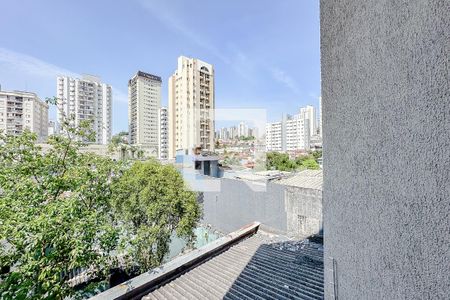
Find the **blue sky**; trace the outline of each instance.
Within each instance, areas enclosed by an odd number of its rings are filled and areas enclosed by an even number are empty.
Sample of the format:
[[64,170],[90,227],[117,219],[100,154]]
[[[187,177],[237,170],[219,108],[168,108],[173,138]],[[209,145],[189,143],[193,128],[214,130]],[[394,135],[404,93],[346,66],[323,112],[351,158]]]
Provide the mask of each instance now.
[[[0,24],[0,82],[3,90],[27,90],[35,92],[43,99],[56,93],[56,75],[61,74],[76,75],[86,73],[100,76],[104,82],[111,84],[114,92],[113,113],[113,133],[127,129],[127,81],[138,69],[163,77],[162,104],[167,105],[167,80],[176,68],[177,56],[182,55],[198,58],[214,65],[216,80],[216,108],[258,108],[267,109],[267,120],[274,121],[280,119],[282,113],[295,114],[301,106],[309,104],[318,107],[320,87],[319,5],[317,0],[230,0],[224,1],[194,0],[89,0],[68,1],[32,0],[15,0],[2,2]],[[49,117],[54,119],[55,113],[53,108]]]

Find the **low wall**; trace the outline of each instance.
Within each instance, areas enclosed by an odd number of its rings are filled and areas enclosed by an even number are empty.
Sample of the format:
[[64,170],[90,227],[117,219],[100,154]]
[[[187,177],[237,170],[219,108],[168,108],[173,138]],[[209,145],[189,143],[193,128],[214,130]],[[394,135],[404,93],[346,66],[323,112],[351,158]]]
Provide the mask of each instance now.
[[255,182],[236,179],[220,178],[220,192],[203,192],[201,199],[203,206],[203,223],[209,224],[216,229],[224,233],[232,232],[249,223],[255,221],[261,222],[266,229],[293,237],[304,237],[318,232],[322,225],[322,192],[319,190],[300,188],[282,185],[274,182]]

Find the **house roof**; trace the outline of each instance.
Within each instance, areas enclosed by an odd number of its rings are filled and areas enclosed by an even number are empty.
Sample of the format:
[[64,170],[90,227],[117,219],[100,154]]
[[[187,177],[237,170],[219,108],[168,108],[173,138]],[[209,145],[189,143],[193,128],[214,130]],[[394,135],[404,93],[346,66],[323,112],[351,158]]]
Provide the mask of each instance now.
[[91,300],[132,299],[244,299],[323,299],[324,294],[323,257],[323,246],[308,240],[294,241],[282,236],[267,233],[261,230],[259,222],[254,222],[235,231],[200,248],[178,257],[169,262],[109,289],[91,298]]
[[322,170],[304,170],[292,176],[285,178],[275,182],[281,185],[313,189],[322,190],[323,180]]
[[284,240],[259,231],[259,232],[243,240],[221,253],[182,274],[178,277],[158,287],[142,298],[142,300],[167,299],[323,299],[323,249],[321,245],[305,241],[297,242]]

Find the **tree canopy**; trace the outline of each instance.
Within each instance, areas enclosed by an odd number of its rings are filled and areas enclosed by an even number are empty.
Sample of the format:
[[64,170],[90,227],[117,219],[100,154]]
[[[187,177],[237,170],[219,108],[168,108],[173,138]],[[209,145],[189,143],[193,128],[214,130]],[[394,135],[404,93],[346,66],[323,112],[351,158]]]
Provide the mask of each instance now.
[[315,151],[307,155],[300,156],[295,159],[290,159],[288,153],[272,152],[268,152],[266,156],[266,167],[269,171],[273,169],[283,171],[290,171],[307,169],[311,169],[315,170],[320,169],[320,167],[317,161],[318,158],[321,157],[321,152],[319,156]]
[[112,198],[113,206],[121,220],[126,225],[125,229],[129,237],[128,254],[133,257],[142,272],[160,264],[168,250],[168,244],[171,234],[176,232],[177,236],[185,238],[190,241],[194,237],[193,230],[200,216],[200,210],[195,193],[186,188],[181,174],[171,165],[162,165],[153,159],[145,162],[135,162],[113,185],[114,194]]
[[66,128],[66,135],[52,136],[49,140],[50,148],[45,151],[36,145],[36,135],[27,131],[17,137],[0,133],[0,292],[1,299],[62,299],[67,296],[76,295],[76,288],[71,280],[73,272],[81,269],[92,279],[107,281],[110,270],[117,267],[127,269],[130,265],[142,271],[158,265],[168,250],[171,232],[177,232],[180,237],[191,238],[200,214],[195,195],[184,186],[183,180],[173,167],[162,166],[156,161],[128,163],[115,162],[108,158],[79,151],[83,140],[90,135],[90,122],[83,122],[78,128]]

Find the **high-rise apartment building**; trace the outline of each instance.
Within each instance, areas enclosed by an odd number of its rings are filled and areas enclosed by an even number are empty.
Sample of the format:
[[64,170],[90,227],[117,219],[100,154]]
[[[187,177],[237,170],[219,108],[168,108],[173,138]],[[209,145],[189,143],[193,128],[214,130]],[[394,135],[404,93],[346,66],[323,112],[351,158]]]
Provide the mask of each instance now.
[[48,104],[40,100],[38,96],[34,93],[18,91],[6,92],[8,91],[0,91],[0,130],[3,130],[6,134],[17,135],[22,133],[24,129],[28,129],[32,132],[36,133],[37,137],[37,142],[45,142],[48,136],[47,132],[48,116]]
[[267,123],[266,126],[266,151],[282,151],[282,139],[283,133],[282,126],[282,122],[275,122],[273,123]]
[[159,146],[159,158],[162,159],[168,159],[169,145],[169,140],[168,125],[169,127],[168,120],[168,112],[166,107],[161,107],[160,110],[160,132],[159,137],[160,135]]
[[54,121],[49,121],[48,124],[48,136],[54,135],[56,132],[56,125]]
[[239,138],[244,137],[248,137],[249,135],[249,129],[248,125],[244,122],[240,122],[239,125],[238,130],[238,134]]
[[95,134],[95,138],[92,142],[96,144],[108,144],[111,138],[112,122],[112,89],[110,85],[101,82],[100,78],[89,75],[83,75],[82,79],[65,76],[57,76],[57,133],[65,133],[61,125],[65,119],[70,120],[71,125],[78,126],[84,120],[92,120],[92,129]]
[[299,113],[301,118],[305,120],[305,122],[309,124],[310,136],[315,135],[317,130],[317,123],[316,110],[314,106],[308,105],[305,107],[300,108],[300,112]]
[[285,128],[286,132],[286,150],[289,151],[305,150],[310,148],[309,142],[310,140],[310,131],[309,124],[308,120],[301,117],[301,115],[294,115],[294,116],[286,120],[286,124]]
[[129,139],[131,144],[138,145],[147,151],[147,153],[153,156],[158,156],[159,150],[160,118],[161,96],[161,86],[162,82],[161,77],[139,71],[129,81],[128,85],[129,123]]
[[300,109],[300,112],[301,118],[306,119],[309,124],[310,136],[312,136],[316,134],[317,128],[316,109],[312,106],[309,105],[305,107]]
[[174,157],[177,150],[191,151],[198,146],[203,150],[214,151],[214,134],[215,130],[214,115],[215,102],[214,93],[214,71],[213,66],[198,59],[181,56],[178,59],[178,68],[169,79],[169,101],[168,106],[169,128],[169,158]]
[[287,151],[310,150],[311,127],[313,122],[312,121],[311,110],[314,115],[314,109],[311,105],[306,108],[301,108],[299,114],[292,116],[287,115],[283,117],[281,122],[269,123],[266,126],[266,151]]

